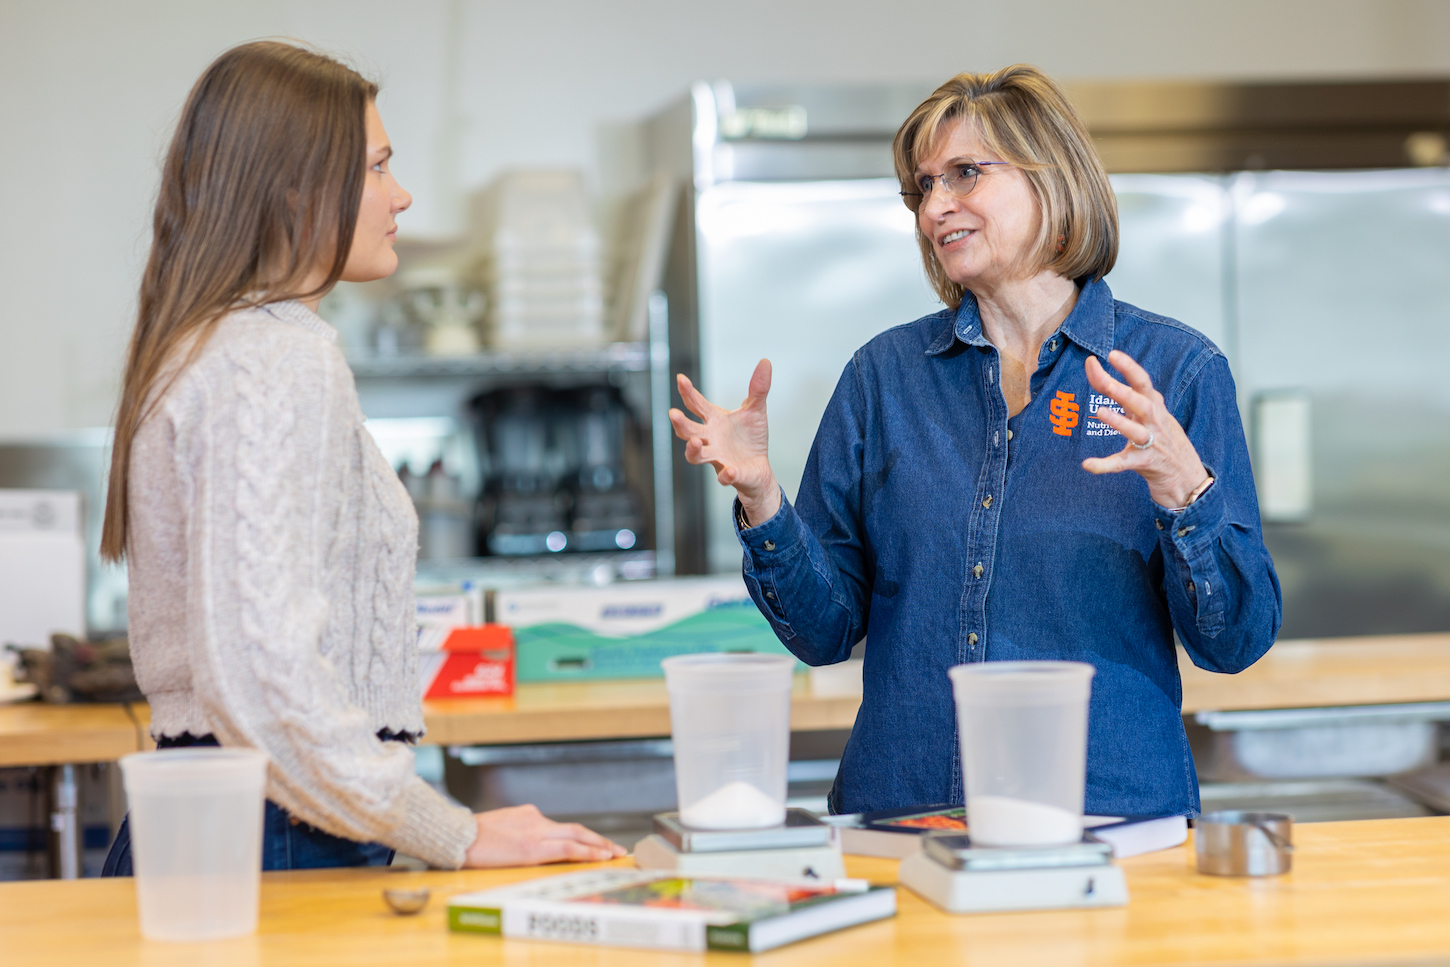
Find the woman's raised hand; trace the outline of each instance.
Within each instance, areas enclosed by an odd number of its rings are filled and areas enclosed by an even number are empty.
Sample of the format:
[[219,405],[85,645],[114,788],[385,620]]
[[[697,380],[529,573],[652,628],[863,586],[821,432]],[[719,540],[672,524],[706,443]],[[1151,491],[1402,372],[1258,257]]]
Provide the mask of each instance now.
[[1173,509],[1184,507],[1189,495],[1207,479],[1208,473],[1182,427],[1167,409],[1162,394],[1154,388],[1148,373],[1126,353],[1115,349],[1107,359],[1128,381],[1127,385],[1110,376],[1095,357],[1089,357],[1085,365],[1087,378],[1093,389],[1122,405],[1123,414],[1103,405],[1093,416],[1117,430],[1129,441],[1120,452],[1101,458],[1090,458],[1083,461],[1084,469],[1095,474],[1135,471],[1147,481],[1151,498],[1162,507]]
[[686,406],[704,420],[696,423],[679,409],[670,409],[669,415],[676,436],[686,442],[685,455],[688,462],[695,464],[708,463],[715,469],[719,483],[736,488],[747,520],[753,525],[762,523],[774,516],[781,506],[780,490],[768,462],[768,438],[766,399],[771,383],[771,363],[762,358],[750,379],[748,396],[738,409],[728,411],[708,401],[682,373],[677,378],[680,395]]

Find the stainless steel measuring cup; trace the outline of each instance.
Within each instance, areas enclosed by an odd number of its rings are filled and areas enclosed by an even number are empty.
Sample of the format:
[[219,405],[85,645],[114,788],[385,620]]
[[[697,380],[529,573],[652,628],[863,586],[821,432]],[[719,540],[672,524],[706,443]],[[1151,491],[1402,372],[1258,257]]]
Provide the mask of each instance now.
[[1196,819],[1194,831],[1198,873],[1233,876],[1268,876],[1290,872],[1292,856],[1292,817],[1284,814],[1230,810],[1202,814]]

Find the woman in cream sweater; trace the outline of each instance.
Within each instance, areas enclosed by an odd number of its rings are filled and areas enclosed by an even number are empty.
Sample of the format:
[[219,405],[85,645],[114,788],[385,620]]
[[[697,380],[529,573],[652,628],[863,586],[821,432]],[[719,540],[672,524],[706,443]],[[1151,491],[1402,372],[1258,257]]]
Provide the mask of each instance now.
[[[410,744],[422,735],[412,590],[418,523],[409,497],[365,430],[352,377],[332,328],[316,314],[319,300],[337,282],[379,279],[395,271],[395,217],[412,202],[387,169],[392,151],[375,105],[376,86],[330,58],[291,44],[259,41],[231,49],[208,68],[190,94],[165,162],[117,422],[103,543],[104,556],[129,563],[131,648],[159,746],[214,744],[259,748],[270,756],[263,867],[269,869],[385,864],[399,850],[444,868],[609,859],[624,851],[582,826],[553,823],[530,805],[474,814],[447,801],[415,775]],[[129,833],[124,824],[105,864],[109,874],[130,873]]]

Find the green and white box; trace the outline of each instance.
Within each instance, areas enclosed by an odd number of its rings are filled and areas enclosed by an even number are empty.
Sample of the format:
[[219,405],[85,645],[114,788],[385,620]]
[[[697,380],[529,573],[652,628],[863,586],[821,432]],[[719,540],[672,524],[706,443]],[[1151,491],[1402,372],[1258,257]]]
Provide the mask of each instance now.
[[492,620],[513,627],[516,642],[517,678],[520,683],[662,677],[660,660],[674,655],[707,652],[744,652],[789,654],[747,593],[740,575],[718,576],[618,583],[602,587],[557,586],[495,591]]

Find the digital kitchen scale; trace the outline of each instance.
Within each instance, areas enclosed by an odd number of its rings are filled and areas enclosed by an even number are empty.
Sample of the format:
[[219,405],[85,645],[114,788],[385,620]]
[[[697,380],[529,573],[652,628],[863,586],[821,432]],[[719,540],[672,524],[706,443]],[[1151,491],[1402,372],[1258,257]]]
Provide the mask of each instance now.
[[1127,884],[1120,868],[1112,864],[1112,847],[1086,833],[1078,843],[1046,847],[987,847],[973,844],[966,833],[949,831],[925,834],[921,850],[900,861],[899,882],[949,913],[963,913],[1042,909],[1122,906],[1128,902]]
[[700,830],[684,826],[676,812],[657,814],[653,819],[653,833],[638,843],[633,853],[638,868],[671,871],[687,875],[832,880],[846,876],[840,848],[833,840],[833,829],[804,809],[788,808],[784,824],[775,827],[728,830]]

